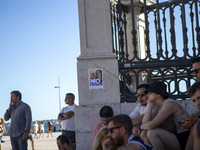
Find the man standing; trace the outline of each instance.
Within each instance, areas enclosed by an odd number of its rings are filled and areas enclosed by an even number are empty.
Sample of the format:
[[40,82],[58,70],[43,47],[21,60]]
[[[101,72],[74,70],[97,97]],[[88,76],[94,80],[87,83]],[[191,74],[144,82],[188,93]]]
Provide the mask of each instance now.
[[21,94],[19,91],[12,91],[11,94],[11,99],[9,107],[6,111],[4,115],[4,118],[7,122],[11,117],[11,121],[9,133],[12,147],[13,150],[27,150],[27,140],[31,127],[32,117],[31,110],[30,106],[22,101],[21,100],[22,95]]
[[118,146],[125,147],[128,149],[135,150],[147,150],[147,148],[148,146],[148,149],[152,149],[152,147],[143,141],[138,137],[135,137],[132,133],[132,126],[133,128],[132,122],[129,116],[124,114],[120,114],[109,119],[108,122],[108,136],[109,138],[104,141],[102,145],[104,150],[107,150],[112,149],[111,144],[109,143],[113,143]]
[[75,133],[74,116],[74,110],[77,105],[74,104],[75,97],[74,94],[70,93],[67,93],[65,99],[65,103],[69,106],[64,107],[61,111],[58,116],[58,118],[61,122],[62,135],[64,135],[68,137],[69,138],[75,138]]
[[41,121],[40,126],[40,133],[39,137],[41,137],[41,133],[43,138],[44,138],[44,125],[43,121]]

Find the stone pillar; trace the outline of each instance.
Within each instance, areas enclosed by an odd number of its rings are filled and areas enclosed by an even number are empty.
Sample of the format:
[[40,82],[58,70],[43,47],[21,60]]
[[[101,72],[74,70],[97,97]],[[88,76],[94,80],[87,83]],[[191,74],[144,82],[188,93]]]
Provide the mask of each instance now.
[[[79,101],[79,106],[76,108],[75,113],[76,140],[77,144],[76,145],[78,150],[84,149],[91,150],[93,144],[92,135],[96,124],[100,122],[99,112],[100,108],[104,105],[108,105],[112,107],[115,114],[121,113],[120,104],[119,78],[118,75],[118,62],[115,56],[112,51],[112,40],[110,10],[110,4],[109,0],[78,0],[79,13],[80,35],[81,51],[81,55],[77,59],[78,79]],[[102,70],[102,86],[90,86],[90,69],[94,72],[97,70]]]

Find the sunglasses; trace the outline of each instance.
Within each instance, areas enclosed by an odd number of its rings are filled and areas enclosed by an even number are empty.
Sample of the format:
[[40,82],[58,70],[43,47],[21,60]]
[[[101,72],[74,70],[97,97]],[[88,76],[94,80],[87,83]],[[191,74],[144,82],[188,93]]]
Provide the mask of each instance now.
[[148,92],[141,92],[139,95],[138,93],[135,95],[138,99],[138,97],[142,97],[146,95]]
[[118,127],[108,128],[108,132],[113,133],[114,128],[115,129],[118,129],[122,127],[120,126],[116,126]]
[[152,92],[150,91],[146,94],[150,95]]
[[194,72],[197,74],[199,72],[200,68],[199,69],[195,69],[191,71]]

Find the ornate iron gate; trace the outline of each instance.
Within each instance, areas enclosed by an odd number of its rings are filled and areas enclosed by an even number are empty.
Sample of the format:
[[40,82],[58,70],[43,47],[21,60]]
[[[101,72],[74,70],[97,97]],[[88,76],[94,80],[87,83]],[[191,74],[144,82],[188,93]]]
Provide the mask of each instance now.
[[[136,101],[136,97],[134,95],[136,87],[143,82],[148,83],[154,80],[163,80],[168,86],[168,91],[173,99],[187,99],[187,88],[195,81],[191,75],[191,59],[196,56],[200,56],[200,0],[176,0],[159,3],[158,0],[153,5],[151,1],[144,0],[143,4],[140,2],[133,2],[133,0],[111,0],[111,11],[113,38],[113,52],[117,55],[119,66],[119,74],[120,84],[121,102],[132,102]],[[152,5],[147,5],[150,1]],[[141,24],[145,24],[142,27]],[[144,36],[144,43],[143,41]]]

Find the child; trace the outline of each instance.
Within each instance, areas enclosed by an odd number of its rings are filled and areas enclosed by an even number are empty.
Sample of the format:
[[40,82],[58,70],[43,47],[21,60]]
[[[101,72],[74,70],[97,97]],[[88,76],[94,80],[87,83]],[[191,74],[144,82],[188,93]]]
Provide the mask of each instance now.
[[0,150],[2,150],[1,141],[3,134],[6,130],[4,125],[4,121],[5,122],[3,118],[0,118]]

